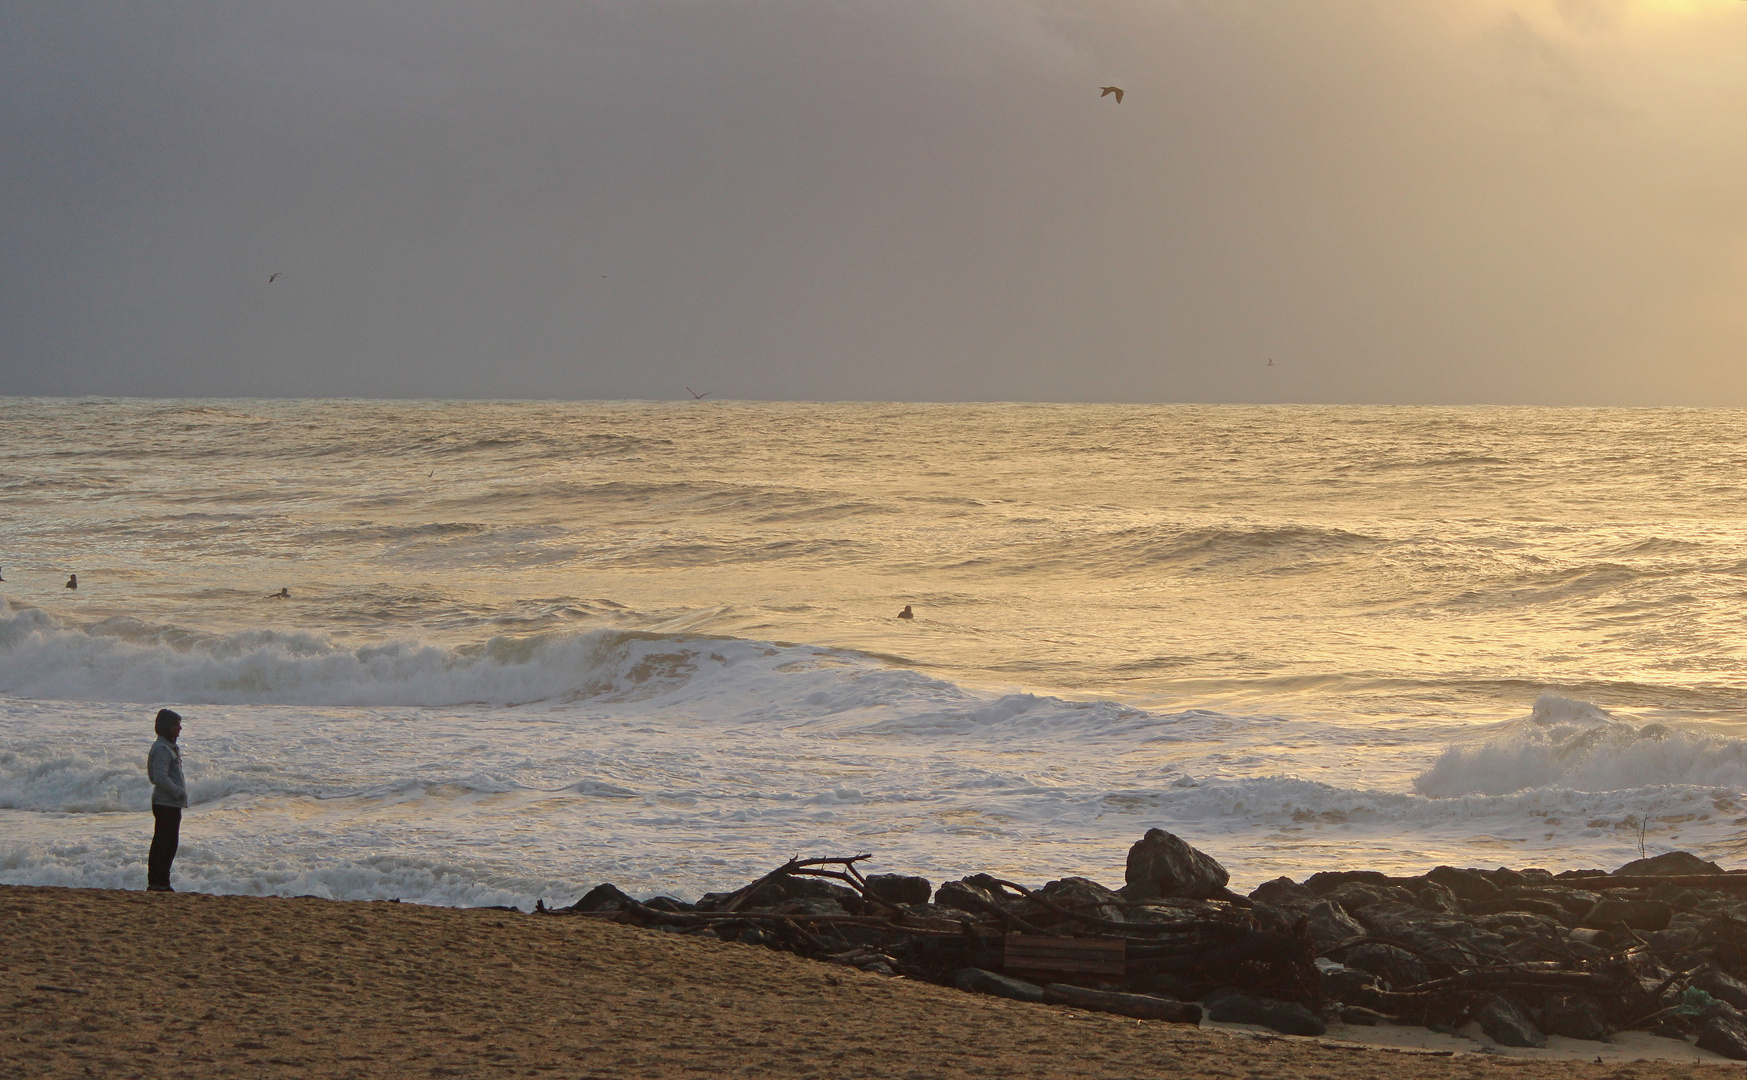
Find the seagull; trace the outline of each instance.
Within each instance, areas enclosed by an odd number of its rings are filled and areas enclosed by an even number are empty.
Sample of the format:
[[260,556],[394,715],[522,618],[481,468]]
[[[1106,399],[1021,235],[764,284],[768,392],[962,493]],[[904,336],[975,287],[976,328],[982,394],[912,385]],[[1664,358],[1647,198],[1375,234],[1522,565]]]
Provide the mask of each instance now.
[[1125,92],[1122,88],[1114,86],[1103,86],[1101,90],[1100,98],[1114,94],[1117,104],[1121,103]]
[[708,396],[711,392],[698,393],[687,386],[686,388],[689,393],[691,393],[694,400],[700,400]]
[[269,284],[273,283],[278,276],[281,276],[281,272],[275,272],[268,277]]

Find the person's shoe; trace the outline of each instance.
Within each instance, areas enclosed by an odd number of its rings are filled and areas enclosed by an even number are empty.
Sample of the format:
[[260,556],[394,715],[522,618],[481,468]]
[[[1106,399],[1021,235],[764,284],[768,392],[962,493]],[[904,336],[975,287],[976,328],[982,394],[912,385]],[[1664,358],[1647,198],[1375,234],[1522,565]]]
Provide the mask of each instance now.
[[146,891],[155,892],[174,892],[175,890],[170,885],[148,885]]

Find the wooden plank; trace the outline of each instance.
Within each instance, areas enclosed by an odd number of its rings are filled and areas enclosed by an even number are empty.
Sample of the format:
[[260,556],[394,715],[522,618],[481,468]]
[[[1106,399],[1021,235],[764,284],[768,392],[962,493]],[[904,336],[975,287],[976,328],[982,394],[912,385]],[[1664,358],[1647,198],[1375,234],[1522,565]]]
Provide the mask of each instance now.
[[1125,973],[1125,942],[1118,940],[1044,937],[1010,934],[1005,938],[1004,967],[1009,972],[1029,972],[1120,976]]

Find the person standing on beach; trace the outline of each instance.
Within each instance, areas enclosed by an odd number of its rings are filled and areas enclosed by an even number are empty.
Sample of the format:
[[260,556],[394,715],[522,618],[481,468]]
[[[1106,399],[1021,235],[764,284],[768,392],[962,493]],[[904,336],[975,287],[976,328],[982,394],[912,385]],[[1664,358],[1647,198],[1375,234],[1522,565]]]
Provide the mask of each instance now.
[[147,766],[148,776],[153,786],[152,803],[154,830],[148,856],[148,891],[171,892],[170,871],[179,843],[179,827],[183,808],[189,804],[177,739],[181,730],[181,716],[168,708],[159,710],[155,722],[157,738],[149,753]]

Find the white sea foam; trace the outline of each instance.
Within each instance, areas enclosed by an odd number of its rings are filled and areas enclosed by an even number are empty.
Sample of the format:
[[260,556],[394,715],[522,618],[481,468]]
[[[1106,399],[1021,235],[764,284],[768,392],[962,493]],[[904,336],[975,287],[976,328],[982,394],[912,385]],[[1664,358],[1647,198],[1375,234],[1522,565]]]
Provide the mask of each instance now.
[[1712,788],[1734,792],[1747,791],[1747,741],[1680,731],[1661,724],[1633,725],[1585,702],[1549,695],[1540,698],[1529,717],[1499,726],[1478,741],[1450,746],[1414,784],[1414,790],[1429,796],[1498,795],[1538,788],[1560,788],[1594,792],[1673,785]]

